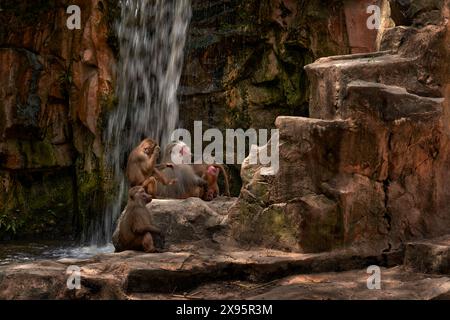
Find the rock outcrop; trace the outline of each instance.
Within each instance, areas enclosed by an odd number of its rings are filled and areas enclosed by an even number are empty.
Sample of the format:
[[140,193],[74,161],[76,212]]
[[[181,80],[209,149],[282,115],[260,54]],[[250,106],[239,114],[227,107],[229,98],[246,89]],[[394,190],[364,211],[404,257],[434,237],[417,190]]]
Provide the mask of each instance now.
[[[450,292],[450,279],[448,275],[448,254],[450,246],[449,237],[408,243],[405,249],[374,254],[351,248],[311,254],[286,252],[264,248],[244,248],[229,239],[229,214],[237,199],[229,198],[218,198],[210,202],[192,198],[184,200],[156,200],[148,206],[153,221],[166,235],[168,252],[149,254],[133,251],[100,254],[87,259],[69,258],[54,260],[39,260],[22,263],[11,263],[0,266],[0,299],[220,299],[399,299],[448,299]],[[367,290],[367,280],[370,273],[367,268],[374,265],[380,267],[382,290]],[[72,273],[78,267],[80,288],[71,289],[68,284],[77,284],[69,277],[77,275]]]
[[[389,23],[389,19],[383,18],[381,30],[367,29],[366,22],[370,16],[366,7],[371,4],[379,5],[385,13],[387,1],[367,1],[363,4],[358,0],[345,1],[337,0],[323,2],[312,0],[303,1],[281,0],[233,0],[229,1],[217,0],[212,1],[192,0],[193,13],[185,55],[185,64],[180,86],[181,125],[192,131],[194,121],[202,120],[204,129],[213,128],[224,130],[228,128],[273,128],[276,117],[282,115],[307,116],[310,83],[303,67],[318,58],[332,55],[376,51],[378,41],[378,36]],[[241,186],[238,166],[230,166],[232,177],[232,194],[237,195]]]
[[[308,115],[308,79],[303,67],[318,58],[332,55],[375,51],[377,47],[377,37],[383,30],[367,29],[366,25],[371,13],[367,13],[368,5],[377,5],[385,11],[386,1],[373,0],[362,3],[358,0],[344,1],[329,1],[325,4],[315,1],[270,0],[262,1],[224,1],[220,0],[210,1],[192,0],[193,14],[187,43],[185,65],[180,88],[182,114],[182,119],[187,126],[192,126],[194,120],[203,120],[208,127],[229,128],[271,128],[277,115]],[[389,19],[383,19],[382,27],[389,26]]]
[[[102,139],[105,116],[116,103],[114,96],[115,80],[113,70],[116,61],[117,45],[114,35],[113,23],[118,14],[118,2],[110,0],[75,0],[70,2],[49,0],[23,1],[3,0],[0,9],[0,124],[0,222],[5,228],[0,229],[0,238],[35,236],[58,236],[70,234],[84,225],[103,208],[105,181],[103,150],[105,143]],[[335,0],[323,5],[316,1],[294,1],[288,0],[214,1],[192,0],[193,12],[180,91],[181,121],[190,130],[194,120],[203,120],[207,127],[229,128],[272,127],[277,115],[308,115],[309,82],[303,66],[322,56],[374,50],[379,32],[371,29],[361,34],[355,24],[365,23],[369,15],[357,0],[347,1]],[[81,30],[70,30],[65,26],[69,14],[65,11],[69,5],[78,5],[81,10]],[[240,181],[237,167],[231,169],[234,195],[239,193]],[[369,3],[384,7],[387,0],[374,0]]]
[[[386,256],[368,256],[349,251],[310,255],[295,253],[286,253],[274,250],[261,249],[255,250],[243,250],[239,248],[225,247],[210,249],[204,248],[199,250],[150,254],[128,251],[120,253],[99,255],[86,260],[68,259],[61,259],[57,261],[38,261],[30,263],[0,266],[0,299],[130,299],[135,294],[155,294],[160,293],[168,295],[194,289],[200,285],[217,281],[232,280],[241,280],[259,283],[297,273],[307,273],[330,272],[337,269],[346,270],[361,269],[373,263],[393,267],[385,262]],[[67,288],[67,280],[70,274],[67,270],[69,266],[78,266],[81,271],[81,289],[71,290]],[[402,262],[396,259],[392,261],[395,265]]]
[[[174,252],[182,250],[191,250],[194,248],[200,248],[217,247],[217,242],[216,238],[227,233],[228,211],[236,202],[236,198],[215,198],[212,202],[205,202],[198,198],[190,198],[182,200],[164,199],[155,199],[147,205],[149,215],[152,223],[160,229],[164,235],[165,241],[165,246],[162,250]],[[122,215],[118,220],[116,229],[112,238],[114,244],[117,248],[119,231]]]
[[[400,247],[407,240],[450,233],[450,189],[448,185],[450,168],[449,101],[444,99],[449,95],[450,56],[448,11],[443,9],[444,22],[438,25],[428,25],[420,29],[409,27],[397,27],[386,32],[386,42],[381,45],[388,49],[390,45],[393,51],[323,58],[305,67],[311,81],[310,118],[280,117],[275,121],[280,133],[280,171],[274,176],[260,175],[258,166],[244,166],[242,174],[245,185],[241,194],[240,211],[235,214],[235,235],[241,241],[306,252],[318,252],[344,246],[355,246],[378,252]],[[248,172],[253,172],[251,181],[245,178]]]

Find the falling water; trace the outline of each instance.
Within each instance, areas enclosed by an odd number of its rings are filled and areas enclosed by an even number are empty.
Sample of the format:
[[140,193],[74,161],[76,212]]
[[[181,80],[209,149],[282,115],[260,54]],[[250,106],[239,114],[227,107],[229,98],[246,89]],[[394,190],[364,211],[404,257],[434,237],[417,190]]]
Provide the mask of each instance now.
[[179,109],[177,98],[177,91],[182,70],[183,54],[187,31],[191,15],[190,0],[122,0],[121,5],[121,18],[117,26],[117,31],[120,47],[120,56],[117,75],[117,94],[119,102],[118,107],[109,116],[105,139],[107,145],[108,163],[112,171],[115,182],[119,189],[117,195],[100,219],[91,226],[89,233],[89,242],[96,244],[102,244],[110,242],[113,230],[113,226],[120,213],[127,187],[126,180],[123,173],[127,156],[134,146],[138,144],[143,137],[150,137],[158,141],[162,147],[168,142],[170,135],[177,125]]

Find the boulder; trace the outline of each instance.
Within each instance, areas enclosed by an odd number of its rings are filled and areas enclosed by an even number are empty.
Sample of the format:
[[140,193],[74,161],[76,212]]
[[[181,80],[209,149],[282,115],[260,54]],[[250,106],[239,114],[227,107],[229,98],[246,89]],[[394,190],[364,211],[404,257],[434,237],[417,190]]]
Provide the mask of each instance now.
[[450,275],[450,236],[448,235],[443,237],[434,239],[411,242],[406,244],[404,261],[405,267],[416,272],[434,274],[445,274]]
[[[160,249],[173,251],[200,246],[215,246],[215,236],[226,229],[227,225],[229,208],[233,206],[237,199],[232,198],[220,197],[210,202],[206,202],[198,198],[190,198],[182,200],[164,199],[154,199],[147,207],[152,223],[162,231],[165,239],[165,247]],[[121,216],[118,220],[116,229],[113,236],[113,243],[117,247]]]

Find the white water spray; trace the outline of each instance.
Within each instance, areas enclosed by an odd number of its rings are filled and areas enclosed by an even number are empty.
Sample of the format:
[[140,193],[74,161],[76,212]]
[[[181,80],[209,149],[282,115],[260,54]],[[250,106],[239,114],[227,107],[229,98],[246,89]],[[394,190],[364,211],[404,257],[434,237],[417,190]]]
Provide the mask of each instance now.
[[157,140],[163,149],[178,122],[179,108],[177,98],[177,92],[182,70],[184,48],[191,15],[190,0],[122,0],[121,5],[121,18],[117,25],[117,31],[120,48],[120,56],[117,74],[117,87],[118,107],[110,114],[105,135],[107,160],[113,174],[114,184],[118,185],[117,195],[101,217],[93,223],[89,230],[87,240],[94,244],[104,244],[110,242],[113,231],[114,224],[121,211],[127,189],[127,183],[124,173],[127,155],[145,136]]

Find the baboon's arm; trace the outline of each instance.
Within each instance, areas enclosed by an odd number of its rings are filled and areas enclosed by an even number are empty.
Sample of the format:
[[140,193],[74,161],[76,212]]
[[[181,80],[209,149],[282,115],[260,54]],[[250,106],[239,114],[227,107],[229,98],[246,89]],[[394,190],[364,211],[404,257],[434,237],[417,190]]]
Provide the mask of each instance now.
[[161,170],[165,168],[172,168],[173,170],[174,165],[170,163],[163,163],[156,165],[156,167],[155,168],[159,170]]
[[134,213],[135,215],[135,219],[134,219],[131,227],[131,231],[136,234],[143,234],[149,232],[156,234],[161,234],[161,230],[147,222],[147,219],[140,218],[144,215],[148,215],[149,214],[146,208],[136,208]]
[[176,179],[174,179],[170,180],[165,177],[159,170],[155,168],[154,171],[154,177],[160,182],[165,185],[170,185],[175,183],[176,181]]
[[152,154],[146,164],[146,170],[149,171],[153,170],[156,166],[156,162],[159,155],[160,150],[159,146],[156,146]]

